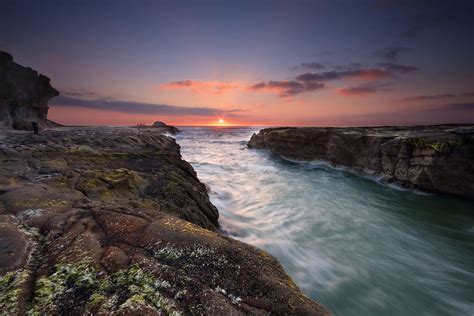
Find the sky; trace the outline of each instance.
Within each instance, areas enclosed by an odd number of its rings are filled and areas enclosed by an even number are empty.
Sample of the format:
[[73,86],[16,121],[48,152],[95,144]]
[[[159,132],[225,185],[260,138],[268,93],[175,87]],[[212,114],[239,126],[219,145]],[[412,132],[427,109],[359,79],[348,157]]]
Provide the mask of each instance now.
[[51,78],[51,84],[62,94],[50,101],[49,118],[63,124],[90,125],[132,125],[162,121],[175,125],[342,126],[401,125],[456,123],[474,123],[474,1],[400,0],[254,1],[169,1],[119,0],[47,1],[0,0],[2,9],[0,13],[0,49],[13,55],[17,63],[30,67]]

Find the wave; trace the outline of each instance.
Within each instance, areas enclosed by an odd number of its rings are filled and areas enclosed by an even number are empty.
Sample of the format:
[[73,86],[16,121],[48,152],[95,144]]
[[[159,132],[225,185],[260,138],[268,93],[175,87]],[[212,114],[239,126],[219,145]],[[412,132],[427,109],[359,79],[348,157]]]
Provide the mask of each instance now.
[[337,315],[379,315],[388,314],[401,315],[424,314],[442,315],[447,314],[468,315],[473,306],[474,278],[470,264],[474,259],[471,245],[474,235],[473,202],[429,194],[387,182],[383,177],[370,175],[342,166],[334,166],[326,161],[300,161],[272,155],[269,150],[247,150],[246,144],[251,130],[245,129],[239,132],[216,129],[196,128],[183,131],[178,137],[184,159],[192,163],[201,181],[210,187],[210,200],[219,210],[220,233],[264,249],[277,258],[295,282],[308,296],[325,304]]

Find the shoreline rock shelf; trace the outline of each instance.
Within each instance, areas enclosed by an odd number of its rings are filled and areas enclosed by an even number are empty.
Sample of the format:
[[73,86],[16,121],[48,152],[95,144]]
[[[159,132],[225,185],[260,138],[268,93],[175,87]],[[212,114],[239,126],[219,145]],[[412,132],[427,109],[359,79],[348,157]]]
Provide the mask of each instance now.
[[144,314],[148,315],[179,314],[233,315],[246,314],[296,314],[329,315],[326,309],[303,295],[275,258],[254,247],[221,235],[218,231],[218,210],[210,203],[205,186],[198,179],[191,165],[181,158],[179,146],[172,138],[152,129],[139,132],[131,128],[57,128],[45,131],[38,136],[18,131],[0,131],[0,310],[7,315],[44,314],[52,315],[67,314]]
[[396,183],[406,187],[415,188],[429,192],[449,194],[465,198],[474,199],[474,125],[437,125],[433,126],[332,128],[303,127],[299,128],[287,127],[262,129],[259,133],[252,136],[248,143],[249,148],[269,149],[273,154],[292,159],[308,161],[315,160],[326,161],[335,166],[343,166],[375,176],[382,176],[385,181]]

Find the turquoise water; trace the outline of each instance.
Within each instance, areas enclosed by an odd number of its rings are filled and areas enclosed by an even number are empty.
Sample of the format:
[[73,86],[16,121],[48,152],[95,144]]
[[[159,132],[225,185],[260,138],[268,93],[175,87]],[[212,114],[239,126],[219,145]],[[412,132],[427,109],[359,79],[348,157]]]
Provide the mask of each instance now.
[[308,296],[324,304],[337,315],[474,315],[474,202],[444,196],[424,194],[385,185],[362,175],[331,168],[324,163],[310,162],[294,162],[275,157],[265,150],[247,149],[246,142],[257,128],[183,128],[183,132],[176,137],[181,146],[183,158],[192,164],[201,180],[211,188],[210,198],[219,210],[222,230],[227,235],[266,250],[278,259],[292,278]]

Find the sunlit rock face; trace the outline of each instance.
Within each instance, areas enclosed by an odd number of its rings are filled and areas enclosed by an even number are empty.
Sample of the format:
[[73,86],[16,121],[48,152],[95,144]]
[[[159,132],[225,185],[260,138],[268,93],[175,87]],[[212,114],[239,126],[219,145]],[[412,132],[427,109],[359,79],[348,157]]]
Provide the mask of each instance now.
[[31,122],[36,122],[42,127],[55,124],[47,120],[48,108],[48,101],[53,97],[60,93],[51,86],[49,78],[28,67],[24,67],[14,62],[12,56],[5,52],[0,52],[0,129],[31,129]]
[[394,182],[403,186],[415,188],[430,192],[445,193],[474,199],[474,125],[445,125],[438,126],[351,128],[270,128],[261,130],[258,134],[254,134],[248,143],[249,148],[268,148],[272,153],[288,158],[302,160],[321,160],[326,161],[336,166],[348,167],[370,175],[382,177],[385,181]]

